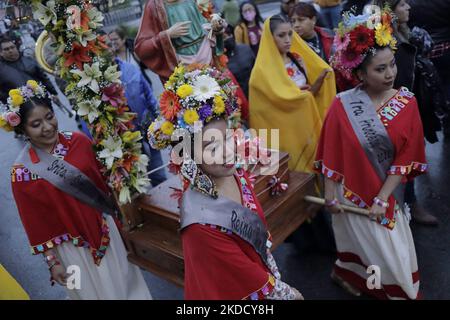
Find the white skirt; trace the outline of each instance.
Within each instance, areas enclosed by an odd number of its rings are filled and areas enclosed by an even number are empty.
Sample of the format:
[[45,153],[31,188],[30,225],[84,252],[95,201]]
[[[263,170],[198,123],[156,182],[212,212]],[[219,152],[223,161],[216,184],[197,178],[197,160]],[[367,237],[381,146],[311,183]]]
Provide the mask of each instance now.
[[[405,208],[402,213],[397,215],[395,227],[391,230],[368,218],[351,213],[333,214],[332,221],[338,253],[338,259],[335,264],[335,270],[336,274],[355,287],[368,294],[373,295],[378,298],[399,299],[417,299],[419,290],[419,275],[415,248],[409,224],[409,208]],[[377,288],[373,286],[375,282],[373,277],[375,268],[379,267],[379,277],[381,286]],[[341,197],[340,202],[354,206],[351,202]],[[377,266],[373,269],[368,271],[368,266]],[[368,285],[367,281],[370,276],[369,282],[373,285]]]
[[[62,265],[66,268],[70,266],[78,266],[80,271],[80,284],[79,288],[70,289],[66,288],[69,298],[76,300],[150,300],[152,298],[145,281],[139,268],[131,263],[127,260],[127,253],[116,225],[112,217],[107,214],[106,218],[109,229],[110,243],[103,258],[99,266],[95,265],[94,261],[89,249],[74,246],[71,242],[66,242],[56,247],[56,251]],[[76,284],[75,280],[70,282]]]

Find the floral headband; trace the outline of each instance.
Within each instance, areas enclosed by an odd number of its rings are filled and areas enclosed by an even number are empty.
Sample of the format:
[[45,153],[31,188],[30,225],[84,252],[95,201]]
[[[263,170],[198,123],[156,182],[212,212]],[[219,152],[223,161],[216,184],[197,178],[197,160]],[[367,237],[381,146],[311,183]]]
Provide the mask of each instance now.
[[178,66],[165,84],[165,91],[161,94],[160,101],[160,107],[161,113],[155,121],[149,126],[147,134],[151,146],[156,149],[162,149],[171,145],[171,137],[175,130],[181,129],[186,130],[190,133],[199,132],[210,120],[221,118],[227,120],[236,114],[239,109],[239,107],[235,93],[235,87],[229,77],[224,73],[216,69],[209,66],[197,66],[192,65],[187,67],[181,65]]
[[331,61],[332,66],[342,74],[347,79],[351,81],[354,77],[353,71],[360,66],[367,54],[375,54],[375,46],[384,47],[389,47],[395,51],[397,42],[393,34],[394,32],[392,27],[393,17],[392,11],[387,6],[375,14],[365,14],[356,16],[350,12],[344,13],[343,20],[339,23],[334,40],[334,44],[336,52]]
[[0,127],[6,131],[11,131],[21,123],[21,119],[19,111],[21,106],[32,98],[34,97],[43,98],[47,97],[47,92],[44,86],[40,84],[34,80],[28,80],[26,85],[19,88],[10,90],[9,92],[9,96],[7,99],[7,104],[1,104],[0,109]]

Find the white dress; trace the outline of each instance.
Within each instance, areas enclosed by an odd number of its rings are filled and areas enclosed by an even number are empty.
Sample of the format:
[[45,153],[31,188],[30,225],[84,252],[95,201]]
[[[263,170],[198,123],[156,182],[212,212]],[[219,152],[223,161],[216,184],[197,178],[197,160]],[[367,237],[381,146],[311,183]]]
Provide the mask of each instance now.
[[[379,297],[391,299],[417,299],[419,290],[418,268],[415,248],[409,224],[409,207],[397,214],[395,227],[391,230],[368,218],[351,213],[332,214],[332,222],[338,254],[338,258],[335,264],[335,272],[340,276],[344,275],[346,280],[350,279],[349,283],[367,293],[377,288],[369,289],[366,281],[373,273],[368,273],[367,268],[372,265],[379,267],[380,273],[381,287],[375,295]],[[340,185],[339,202],[353,207],[355,205],[343,197],[342,186]]]
[[103,258],[99,266],[95,265],[92,255],[88,249],[80,247],[75,247],[71,242],[65,242],[56,247],[56,251],[62,265],[67,270],[68,265],[78,266],[80,271],[80,289],[72,289],[66,288],[69,298],[76,300],[148,300],[152,298],[145,281],[140,270],[137,266],[130,263],[127,259],[127,253],[119,232],[112,217],[106,214],[106,218],[109,229],[110,243]]

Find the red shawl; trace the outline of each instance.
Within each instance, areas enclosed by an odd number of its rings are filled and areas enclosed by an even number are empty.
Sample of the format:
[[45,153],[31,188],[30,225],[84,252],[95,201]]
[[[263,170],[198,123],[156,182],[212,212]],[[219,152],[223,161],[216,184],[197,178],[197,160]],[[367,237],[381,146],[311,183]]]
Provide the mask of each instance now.
[[[384,182],[378,176],[367,157],[354,132],[340,99],[336,97],[326,116],[322,130],[315,163],[316,171],[322,173],[326,177],[343,184],[346,198],[362,208],[370,208],[373,203],[373,198],[377,196]],[[403,175],[403,183],[426,171],[425,146],[422,125],[416,99],[406,88],[401,88],[378,112],[380,119],[384,124],[395,150],[394,160],[387,174],[398,175]],[[389,199],[389,207],[386,214],[386,218],[381,223],[391,229],[395,226],[394,216],[395,200],[392,194]]]
[[149,0],[146,4],[137,36],[135,42],[135,51],[137,55],[148,68],[159,75],[163,83],[169,78],[178,63],[175,50],[173,47],[170,37],[167,32],[169,28],[166,12],[164,6],[163,0]]
[[[32,254],[42,253],[66,241],[72,242],[75,246],[89,248],[97,265],[99,265],[109,243],[109,231],[105,220],[99,211],[81,202],[70,195],[61,191],[45,180],[31,173],[21,163],[13,165],[11,172],[12,189],[19,213],[30,243]],[[53,153],[79,169],[94,182],[96,186],[108,194],[109,191],[98,168],[91,142],[86,136],[80,133],[65,133],[59,135],[59,142]],[[40,160],[31,147],[29,151],[31,160],[35,162]]]
[[[274,278],[258,254],[250,244],[228,230],[222,230],[218,227],[210,225],[192,224],[181,232],[185,265],[185,299],[205,300],[203,299],[224,300],[253,299],[261,299],[273,289],[274,283]],[[262,208],[257,199],[247,175],[243,170],[238,170],[236,177],[237,182],[240,187],[242,204],[250,208],[266,223]]]

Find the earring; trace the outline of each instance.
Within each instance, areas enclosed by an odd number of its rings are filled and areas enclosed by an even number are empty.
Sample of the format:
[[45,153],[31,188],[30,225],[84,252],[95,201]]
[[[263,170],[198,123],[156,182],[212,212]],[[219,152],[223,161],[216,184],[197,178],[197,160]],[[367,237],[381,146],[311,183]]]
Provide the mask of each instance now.
[[213,180],[198,167],[194,160],[190,158],[184,159],[182,164],[180,170],[181,175],[187,180],[188,180],[192,188],[193,188],[200,192],[210,196],[215,199],[218,197],[218,193],[216,189],[216,186]]

